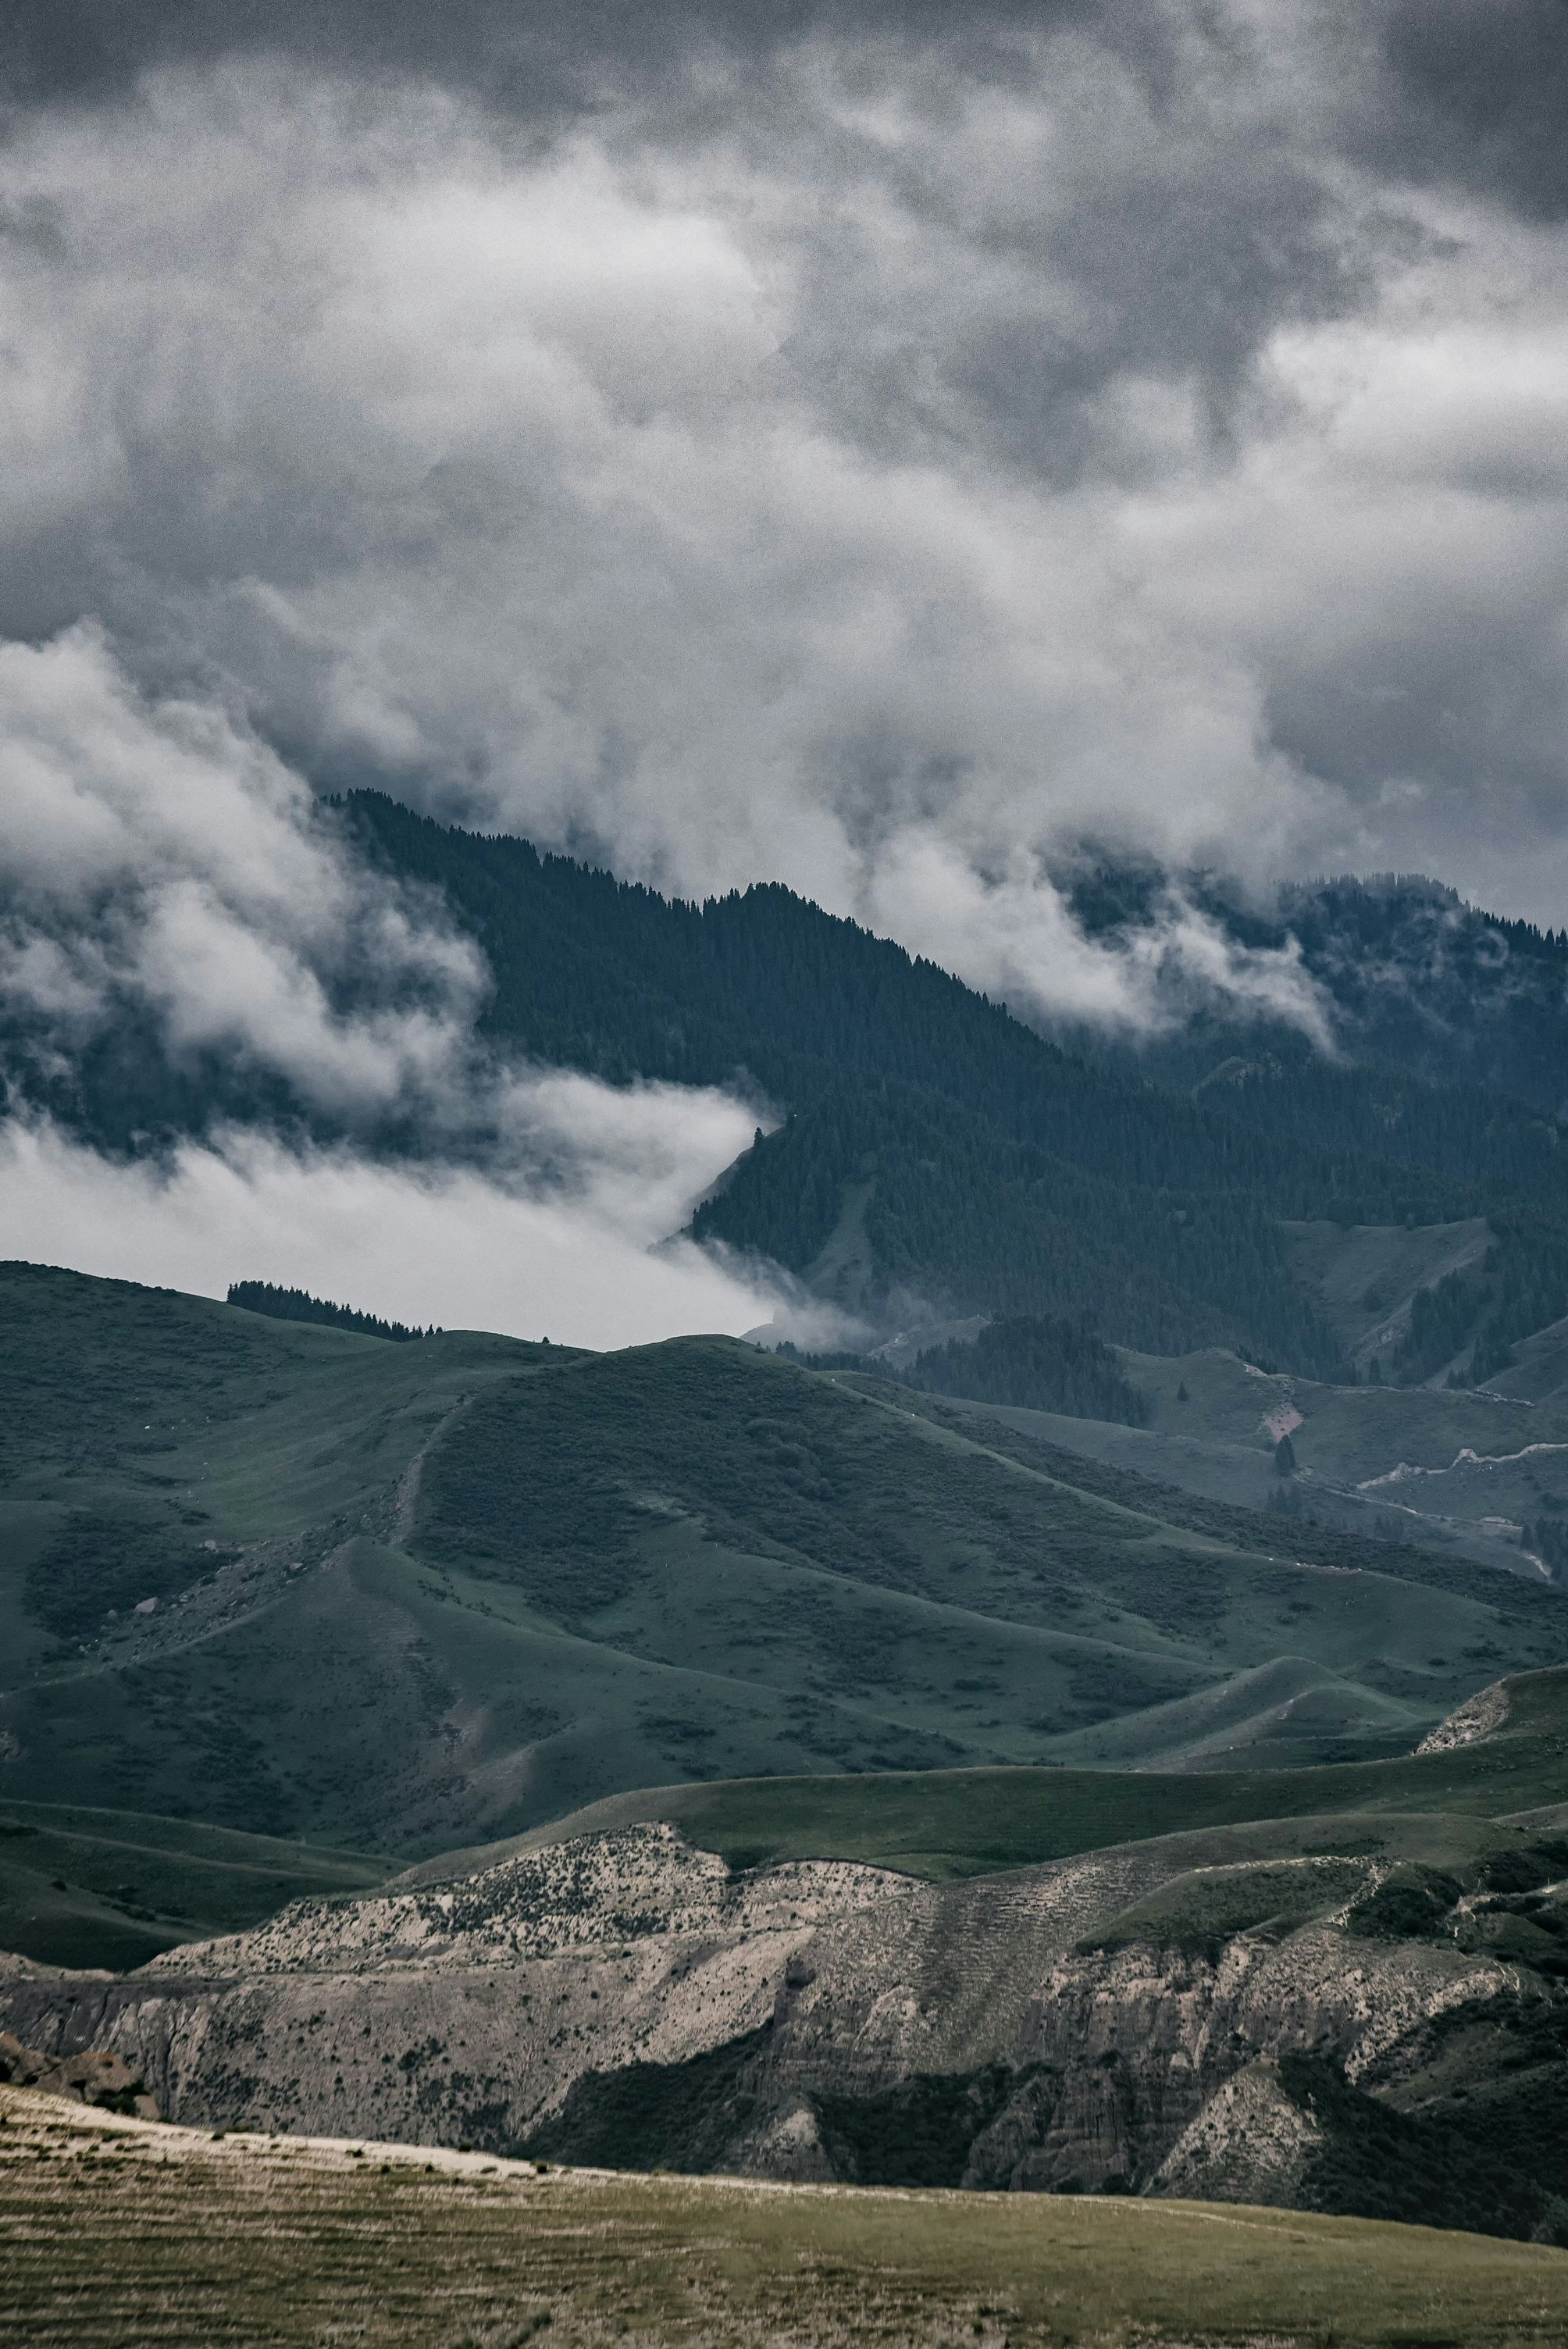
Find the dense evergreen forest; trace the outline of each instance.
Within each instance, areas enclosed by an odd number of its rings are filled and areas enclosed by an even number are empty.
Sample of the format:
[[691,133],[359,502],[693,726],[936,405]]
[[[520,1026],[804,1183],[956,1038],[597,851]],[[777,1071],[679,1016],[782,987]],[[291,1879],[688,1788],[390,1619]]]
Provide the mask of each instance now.
[[[1494,1278],[1550,1301],[1559,1278],[1553,1234],[1568,1233],[1568,1204],[1556,1120],[1498,1092],[1324,1060],[1295,1035],[1262,1030],[1263,1050],[1237,1055],[1235,1036],[1216,1030],[1199,1077],[1128,1053],[1070,1053],[938,968],[772,885],[692,906],[513,840],[453,832],[375,794],[354,794],[344,806],[367,852],[396,873],[436,885],[485,949],[496,981],[485,1024],[497,1045],[622,1080],[634,1076],[757,1087],[786,1113],[695,1217],[697,1237],[765,1254],[830,1288],[833,1247],[872,1267],[839,1291],[851,1309],[892,1291],[941,1309],[1052,1318],[1093,1314],[1103,1337],[1157,1352],[1227,1343],[1264,1362],[1334,1375],[1339,1347],[1292,1278],[1278,1225],[1283,1217],[1413,1225],[1486,1213],[1507,1225]],[[1542,940],[1550,970],[1568,979],[1568,947]],[[1341,890],[1351,908],[1387,903]]]
[[[1434,1107],[1457,1087],[1496,1102],[1499,1094],[1559,1116],[1568,1106],[1568,929],[1549,929],[1478,911],[1453,890],[1420,876],[1386,874],[1285,885],[1266,913],[1212,875],[1182,875],[1181,894],[1240,947],[1295,954],[1301,972],[1332,1006],[1336,1035],[1346,1063],[1437,1087]],[[1175,1084],[1195,1084],[1228,1053],[1243,1053],[1255,1065],[1278,1051],[1298,1074],[1314,1061],[1292,1029],[1227,1018],[1222,1005],[1189,997],[1177,1007],[1182,1015],[1157,1042],[1130,1051],[1091,1036],[1082,1039],[1091,1054],[1128,1060]],[[1077,917],[1089,936],[1104,942],[1154,930],[1171,885],[1169,875],[1146,864],[1109,858],[1086,862],[1059,876]],[[1330,1090],[1334,1071],[1319,1059],[1312,1073]],[[1393,1097],[1410,1110],[1410,1094],[1401,1088]]]
[[[1228,1028],[1211,1007],[1163,1043],[1132,1050],[1085,1038],[1068,1050],[931,964],[771,885],[695,906],[511,839],[448,829],[371,792],[333,803],[359,853],[402,882],[433,887],[483,951],[492,979],[480,1041],[499,1055],[583,1069],[614,1083],[644,1078],[735,1087],[779,1116],[693,1218],[699,1240],[772,1257],[852,1310],[1092,1320],[1101,1339],[1158,1352],[1222,1343],[1264,1364],[1332,1377],[1343,1371],[1340,1345],[1290,1268],[1281,1219],[1411,1226],[1486,1215],[1499,1238],[1485,1269],[1487,1330],[1474,1361],[1489,1375],[1525,1330],[1568,1310],[1568,1202],[1558,1122],[1541,1096],[1568,1066],[1568,941],[1470,916],[1442,892],[1333,885],[1296,908],[1323,968],[1347,963],[1348,1030],[1377,1033],[1368,1063],[1323,1058],[1287,1030]],[[228,1121],[333,1140],[332,1115],[232,1054],[174,1062],[130,1011],[64,1065],[0,1022],[0,1064],[10,1098],[45,1110],[102,1149],[143,1153]],[[1529,982],[1476,1007],[1468,1037],[1508,1031],[1508,1001],[1522,1000],[1519,1033],[1495,1064],[1533,1076],[1527,1099],[1398,1066],[1405,1010],[1420,1030],[1456,1019],[1489,954],[1514,957]],[[1425,1305],[1395,1374],[1428,1376],[1469,1292]],[[1133,885],[1102,872],[1084,918],[1106,933],[1141,918]],[[391,1123],[357,1146],[417,1153],[423,1137]],[[1237,936],[1267,945],[1280,927],[1232,907]],[[1392,978],[1408,932],[1427,964]],[[1468,1045],[1451,1055],[1461,1074],[1481,1065]]]
[[1015,1316],[990,1321],[971,1340],[954,1339],[923,1350],[910,1366],[896,1370],[885,1361],[848,1352],[810,1355],[787,1346],[781,1350],[816,1369],[849,1369],[903,1383],[928,1393],[1140,1426],[1148,1419],[1147,1399],[1126,1377],[1117,1357],[1085,1319]]
[[434,1333],[316,1298],[301,1289],[256,1281],[240,1281],[230,1284],[225,1300],[231,1305],[273,1318],[345,1329],[358,1334],[395,1342],[406,1342]]

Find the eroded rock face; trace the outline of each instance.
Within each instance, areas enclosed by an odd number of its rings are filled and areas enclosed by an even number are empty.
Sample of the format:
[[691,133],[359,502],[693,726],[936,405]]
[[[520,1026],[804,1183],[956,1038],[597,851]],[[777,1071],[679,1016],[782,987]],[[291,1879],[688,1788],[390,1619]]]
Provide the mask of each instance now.
[[1321,2146],[1323,2132],[1317,2122],[1284,2093],[1274,2059],[1262,2056],[1238,2072],[1206,2103],[1160,2165],[1153,2182],[1155,2191],[1196,2199],[1236,2199],[1289,2208],[1296,2202],[1311,2160]]
[[73,2055],[54,2054],[26,2046],[9,2032],[0,2032],[0,2081],[146,2119],[160,2118],[156,2100],[145,2092],[141,2079],[119,2055],[103,2050],[90,2050]]
[[646,1940],[736,1940],[784,1932],[908,1895],[913,1881],[884,1871],[840,1862],[799,1862],[738,1878],[718,1856],[694,1848],[670,1826],[656,1823],[547,1846],[451,1883],[345,1900],[296,1901],[252,1932],[170,1951],[150,1961],[142,1975],[188,1975],[194,1964],[204,1975],[347,1974],[503,1966],[576,1955],[599,1958],[608,1947]]
[[[984,2188],[1040,2190],[1180,2189],[1164,2182],[1161,2168],[1205,2115],[1215,2192],[1225,2164],[1239,2176],[1247,2167],[1236,2148],[1251,2130],[1245,2108],[1215,2102],[1258,2059],[1286,2051],[1328,2055],[1353,2079],[1388,2059],[1447,2008],[1495,1994],[1505,1982],[1502,1968],[1443,1949],[1366,1943],[1320,1925],[1274,1940],[1264,1934],[1238,1935],[1214,1961],[1167,1949],[1054,1952],[1034,1941],[1037,1969],[1026,1996],[1016,1994],[1031,1943],[1021,1936],[1012,1946],[1019,1972],[995,1982],[988,2031],[971,2014],[927,2003],[928,1982],[872,1984],[859,1967],[821,1966],[821,1993],[789,2000],[772,2037],[757,2090],[770,2109],[812,2106],[848,2091],[884,2104],[886,2141],[899,2124],[899,2084],[915,2075],[975,2073],[985,2061],[1004,2063],[1017,2085],[977,2129],[949,2182]],[[999,1960],[1010,1939],[995,1919],[989,1948]],[[895,2043],[888,2021],[902,1997],[905,2028]]]
[[170,2115],[227,2127],[245,2118],[267,2127],[499,2146],[519,2143],[585,2071],[633,2063],[677,2064],[769,2023],[789,1965],[824,1926],[876,1905],[907,1906],[925,1889],[895,1874],[839,1863],[800,1863],[740,1878],[662,1825],[551,1846],[453,1884],[349,1902],[296,1902],[254,1933],[180,1948],[126,1978],[31,1974],[0,1985],[0,2014],[47,2048],[110,2045],[140,2065]]
[[561,2158],[1019,2189],[1234,2192],[1286,2199],[1305,2143],[1267,2063],[1286,2050],[1327,2054],[1351,2075],[1388,2062],[1447,2005],[1495,1992],[1504,1970],[1449,1948],[1357,1941],[1328,1925],[1235,1935],[1211,1958],[1160,1947],[1086,1948],[1098,1930],[1191,1862],[1181,1837],[944,1888],[845,1862],[799,1863],[738,1875],[662,1824],[550,1846],[454,1882],[347,1901],[299,1902],[255,1932],[171,1951],[126,1978],[23,1973],[0,1981],[0,2019],[55,2060],[110,2050],[176,2119],[515,2149],[529,2143]]
[[1497,1733],[1506,1723],[1509,1713],[1509,1696],[1506,1682],[1499,1681],[1477,1692],[1429,1732],[1415,1749],[1418,1755],[1446,1751],[1483,1741]]

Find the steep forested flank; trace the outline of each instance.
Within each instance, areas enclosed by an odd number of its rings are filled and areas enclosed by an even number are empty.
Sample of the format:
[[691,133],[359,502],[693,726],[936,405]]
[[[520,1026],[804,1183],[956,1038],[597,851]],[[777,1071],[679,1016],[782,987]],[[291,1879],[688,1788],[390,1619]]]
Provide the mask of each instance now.
[[226,1301],[231,1305],[275,1319],[320,1324],[351,1330],[358,1334],[396,1342],[409,1341],[435,1332],[389,1320],[314,1297],[304,1290],[255,1281],[240,1281],[229,1286]]
[[[488,838],[439,826],[373,792],[339,802],[336,815],[364,854],[404,882],[434,887],[484,953],[493,978],[481,1036],[500,1054],[581,1068],[614,1083],[651,1078],[750,1090],[785,1114],[694,1218],[699,1240],[771,1257],[849,1308],[1062,1319],[1092,1313],[1105,1340],[1158,1352],[1225,1344],[1261,1362],[1332,1377],[1342,1371],[1341,1347],[1288,1261],[1280,1219],[1404,1225],[1512,1216],[1519,1238],[1498,1267],[1497,1341],[1554,1286],[1550,1249],[1568,1236],[1568,1204],[1555,1118],[1480,1087],[1429,1086],[1392,1068],[1329,1064],[1288,1031],[1233,1032],[1200,1018],[1161,1055],[1067,1052],[938,968],[770,885],[693,906],[508,838]],[[130,1010],[66,1068],[0,1019],[0,1071],[7,1086],[103,1148],[138,1150],[227,1119],[330,1137],[331,1116],[232,1056],[173,1068]],[[1352,892],[1320,938],[1322,957],[1349,957],[1364,907]],[[373,1142],[387,1154],[419,1150],[422,1136],[394,1121]],[[1545,940],[1543,970],[1556,971],[1562,941]],[[339,988],[345,1012],[358,1000],[352,978]]]
[[[1419,876],[1387,874],[1287,885],[1266,912],[1212,875],[1182,875],[1182,891],[1242,948],[1297,952],[1302,972],[1328,999],[1346,1063],[1430,1087],[1439,1103],[1456,1092],[1486,1097],[1495,1112],[1500,1095],[1559,1116],[1568,1103],[1568,932],[1491,915],[1466,904],[1455,891]],[[1062,876],[1075,912],[1090,935],[1104,941],[1130,937],[1157,925],[1169,880],[1156,868],[1108,858]],[[1230,1050],[1255,1060],[1263,1048],[1298,1041],[1287,1027],[1271,1033],[1254,1020],[1188,999],[1182,1027],[1143,1058],[1179,1082],[1198,1082]],[[1339,1072],[1319,1061],[1315,1072],[1330,1094]],[[1391,1099],[1409,1108],[1410,1088],[1396,1084]]]
[[1513,1213],[1494,1216],[1495,1242],[1480,1266],[1449,1275],[1414,1297],[1408,1330],[1391,1361],[1396,1376],[1408,1384],[1426,1379],[1470,1345],[1468,1361],[1449,1372],[1449,1387],[1480,1387],[1512,1365],[1517,1343],[1568,1312],[1568,1230],[1542,1216]]
[[[1282,1217],[1329,1216],[1348,1223],[1427,1223],[1486,1212],[1501,1236],[1492,1268],[1499,1328],[1479,1359],[1568,1305],[1568,1199],[1555,1121],[1478,1085],[1428,1085],[1397,1071],[1405,1019],[1460,1018],[1501,953],[1515,952],[1538,974],[1520,1065],[1562,1071],[1550,987],[1568,978],[1568,941],[1475,917],[1441,892],[1334,886],[1295,900],[1323,984],[1345,992],[1346,1020],[1367,1032],[1368,1003],[1379,1007],[1380,1069],[1330,1063],[1289,1030],[1233,1069],[1233,1038],[1173,1084],[1151,1083],[1148,1066],[1086,1066],[939,969],[771,885],[688,906],[514,841],[449,832],[373,794],[345,804],[372,855],[440,889],[488,954],[497,984],[486,1023],[499,1043],[619,1078],[758,1083],[788,1114],[695,1218],[697,1237],[765,1254],[830,1288],[835,1254],[865,1260],[839,1288],[850,1307],[900,1289],[934,1306],[1049,1318],[1093,1312],[1107,1338],[1158,1351],[1222,1342],[1264,1360],[1334,1374],[1339,1348],[1291,1277],[1277,1224]],[[1370,940],[1392,925],[1420,968],[1371,985]],[[1288,933],[1233,909],[1226,917],[1243,944],[1281,944]],[[1520,1056],[1458,1057],[1493,1081]],[[1440,1013],[1421,990],[1441,963]]]
[[842,1367],[897,1381],[926,1392],[1140,1426],[1149,1416],[1146,1397],[1127,1380],[1114,1353],[1085,1320],[1016,1315],[991,1322],[972,1340],[954,1340],[923,1351],[908,1368],[895,1371],[883,1361],[852,1354],[799,1357],[814,1368]]

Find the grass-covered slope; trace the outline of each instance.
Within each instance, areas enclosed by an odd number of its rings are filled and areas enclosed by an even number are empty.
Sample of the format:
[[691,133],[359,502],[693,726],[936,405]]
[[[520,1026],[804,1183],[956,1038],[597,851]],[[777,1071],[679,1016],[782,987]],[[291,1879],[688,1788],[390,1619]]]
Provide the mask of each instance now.
[[[1568,1608],[1559,1591],[1405,1552],[1282,1551],[1274,1521],[1233,1510],[1211,1523],[1162,1499],[885,1384],[817,1375],[727,1339],[692,1339],[600,1357],[454,1332],[403,1346],[150,1290],[15,1266],[0,1276],[0,1421],[7,1443],[0,1508],[0,1790],[15,1800],[125,1810],[405,1857],[525,1829],[616,1791],[666,1783],[1058,1764],[1304,1764],[1303,1790],[1224,1816],[1336,1806],[1306,1787],[1313,1765],[1398,1752],[1484,1680],[1568,1658]],[[1169,1813],[1221,1799],[1174,1775]]]
[[[1288,1226],[1286,1237],[1299,1278],[1317,1296],[1323,1311],[1346,1356],[1365,1375],[1373,1359],[1388,1367],[1409,1331],[1415,1296],[1464,1273],[1477,1282],[1495,1238],[1483,1217],[1449,1224],[1407,1226],[1305,1223]],[[1473,1310],[1463,1335],[1480,1316]]]
[[[1520,1527],[1568,1514],[1568,1389],[1557,1373],[1553,1341],[1545,1335],[1528,1350],[1545,1391],[1538,1395],[1369,1385],[1338,1386],[1260,1371],[1220,1349],[1176,1359],[1122,1354],[1124,1367],[1147,1403],[1147,1423],[1142,1428],[986,1404],[983,1415],[1027,1443],[1043,1445],[1086,1484],[1099,1482],[1085,1460],[1099,1463],[1149,1504],[1181,1514],[1171,1489],[1252,1512],[1290,1504],[1291,1522],[1274,1525],[1270,1545],[1316,1555],[1321,1533],[1334,1527],[1354,1538],[1348,1557],[1380,1557],[1394,1541],[1495,1565],[1540,1579],[1541,1568]],[[1279,1476],[1274,1452],[1279,1431],[1288,1430],[1298,1472],[1287,1482]],[[954,1408],[968,1420],[981,1408],[958,1401]]]
[[333,1843],[383,1824],[389,1805],[366,1790],[417,1763],[454,1693],[431,1674],[429,1651],[397,1594],[418,1579],[405,1559],[386,1578],[361,1556],[366,1528],[395,1536],[406,1509],[399,1486],[449,1414],[491,1380],[560,1353],[480,1333],[448,1333],[408,1346],[259,1317],[207,1300],[32,1266],[0,1267],[0,1794],[32,1802],[77,1802]]
[[296,1898],[366,1891],[385,1876],[385,1864],[342,1852],[138,1813],[0,1800],[0,1950],[20,1951],[46,1965],[127,1970],[182,1941],[246,1930]]
[[[1492,1734],[1435,1750],[1382,1760],[1276,1770],[1243,1769],[1191,1774],[1019,1768],[771,1779],[649,1788],[611,1797],[521,1839],[521,1847],[648,1820],[668,1820],[738,1868],[809,1858],[845,1859],[941,1880],[1024,1867],[1163,1835],[1219,1835],[1192,1865],[1257,1856],[1259,1822],[1281,1827],[1281,1850],[1310,1849],[1291,1823],[1311,1822],[1324,1850],[1344,1849],[1346,1834],[1390,1835],[1395,1847],[1435,1862],[1470,1852],[1484,1823],[1568,1806],[1568,1668],[1510,1678],[1502,1714]],[[409,1881],[469,1873],[504,1853],[454,1852],[421,1864]],[[1247,1853],[1232,1852],[1224,1830],[1247,1829]]]
[[1166,2202],[766,2188],[735,2181],[591,2174],[408,2147],[229,2136],[126,2120],[21,2090],[0,2089],[0,2239],[8,2274],[0,2339],[39,2349],[115,2349],[132,2340],[197,2349],[220,2340],[284,2349],[350,2337],[366,2349],[516,2349],[542,2338],[564,2349],[620,2338],[692,2349],[768,2343],[788,2349],[883,2337],[920,2349],[971,2341],[980,2349],[1052,2349],[1091,2339],[1104,2348],[1265,2339],[1279,2349],[1387,2349],[1395,2342],[1457,2349],[1544,2349],[1568,2330],[1568,2254],[1538,2245],[1290,2212]]
[[784,1732],[767,1766],[788,1770],[790,1744],[821,1765],[930,1767],[947,1760],[1063,1758],[1104,1722],[1150,1718],[1155,1743],[1116,1758],[1145,1758],[1209,1743],[1213,1723],[1173,1730],[1170,1710],[1284,1661],[1288,1689],[1258,1696],[1258,1733],[1291,1741],[1382,1736],[1406,1745],[1493,1661],[1552,1661],[1564,1616],[1560,1598],[1458,1567],[1427,1574],[1389,1548],[1368,1572],[1306,1564],[1274,1554],[1268,1524],[1235,1516],[1218,1538],[1069,1483],[1059,1454],[1047,1472],[882,1388],[817,1377],[717,1339],[634,1350],[496,1386],[446,1433],[428,1462],[413,1547],[514,1623],[544,1618],[669,1672],[658,1732],[682,1775],[725,1775],[738,1741],[725,1730],[747,1688]]

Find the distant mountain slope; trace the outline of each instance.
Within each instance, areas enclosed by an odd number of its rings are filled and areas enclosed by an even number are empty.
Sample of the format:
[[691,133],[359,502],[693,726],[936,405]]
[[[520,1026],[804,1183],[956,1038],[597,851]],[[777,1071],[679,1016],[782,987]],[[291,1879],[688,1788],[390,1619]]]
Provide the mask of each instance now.
[[[643,1077],[740,1087],[784,1115],[695,1215],[698,1238],[766,1255],[885,1333],[926,1311],[940,1317],[1093,1314],[1105,1339],[1160,1353],[1222,1344],[1320,1378],[1341,1371],[1344,1337],[1280,1228],[1282,1222],[1406,1226],[1486,1218],[1496,1242],[1475,1294],[1443,1298],[1393,1371],[1423,1378],[1449,1360],[1490,1376],[1531,1331],[1568,1313],[1568,1188],[1552,1103],[1508,1099],[1494,1087],[1512,1062],[1480,1049],[1407,1067],[1392,1040],[1358,1066],[1360,1011],[1346,998],[1346,1054],[1331,1063],[1293,1031],[1229,1024],[1209,1007],[1182,1005],[1171,1036],[1138,1050],[1085,1036],[1069,1053],[943,971],[773,885],[690,906],[512,840],[444,828],[374,792],[356,792],[336,809],[353,849],[400,882],[440,892],[451,917],[481,950],[492,980],[480,1040],[499,1055],[583,1069],[614,1082]],[[141,1153],[228,1122],[336,1138],[345,1120],[232,1053],[163,1055],[152,1018],[125,1009],[119,1026],[65,1054],[0,1011],[0,1078],[10,1099],[47,1112],[99,1147]],[[419,1148],[421,1139],[395,1115],[357,1143],[393,1154]],[[1488,994],[1480,947],[1462,965],[1504,1026],[1511,965]],[[377,983],[370,970],[339,979],[335,1007],[347,1013]],[[1220,909],[1241,938],[1285,934],[1239,908]],[[1143,915],[1117,902],[1087,909],[1106,934]],[[1532,1004],[1558,967],[1559,943],[1544,941]],[[447,1145],[485,1151],[485,1133]]]
[[1247,1088],[1151,1087],[1137,1058],[1088,1069],[940,971],[776,888],[756,888],[700,908],[676,905],[515,841],[482,840],[423,821],[383,798],[360,793],[346,812],[390,870],[437,885],[485,950],[497,981],[486,1025],[499,1043],[604,1073],[727,1083],[747,1074],[790,1113],[696,1216],[698,1236],[766,1252],[856,1310],[901,1289],[962,1310],[1099,1313],[1108,1335],[1158,1351],[1207,1342],[1243,1344],[1322,1374],[1337,1361],[1337,1346],[1307,1288],[1294,1278],[1276,1219],[1330,1216],[1343,1222],[1428,1223],[1535,1201],[1549,1219],[1564,1209],[1553,1133],[1521,1106],[1406,1082],[1391,1121],[1387,1079],[1315,1062],[1291,1039],[1295,1113],[1274,1132]]
[[602,1357],[453,1331],[404,1345],[34,1267],[0,1272],[0,1420],[8,1439],[0,1496],[0,1790],[26,1802],[108,1806],[405,1856],[523,1828],[617,1789],[674,1780],[1081,1759],[1101,1735],[1119,1759],[1211,1766],[1228,1753],[1296,1764],[1407,1749],[1452,1704],[1499,1671],[1568,1659],[1568,1603],[1557,1588],[1406,1549],[1361,1547],[1241,1510],[1210,1525],[1153,1492],[888,1384],[813,1374],[728,1339],[689,1339]]
[[[1568,926],[1547,930],[1470,905],[1455,890],[1419,875],[1388,874],[1286,884],[1266,906],[1212,874],[1174,875],[1175,886],[1237,946],[1260,950],[1296,948],[1303,974],[1322,991],[1347,1060],[1446,1092],[1455,1088],[1511,1098],[1559,1116],[1568,1112]],[[1173,876],[1146,864],[1103,857],[1083,863],[1062,875],[1075,914],[1091,936],[1106,942],[1153,936],[1161,923]],[[1274,1040],[1255,1019],[1237,1019],[1217,997],[1201,998],[1189,988],[1170,1000],[1174,1030],[1151,1056],[1171,1076],[1194,1081],[1216,1066],[1226,1050],[1249,1053]]]

